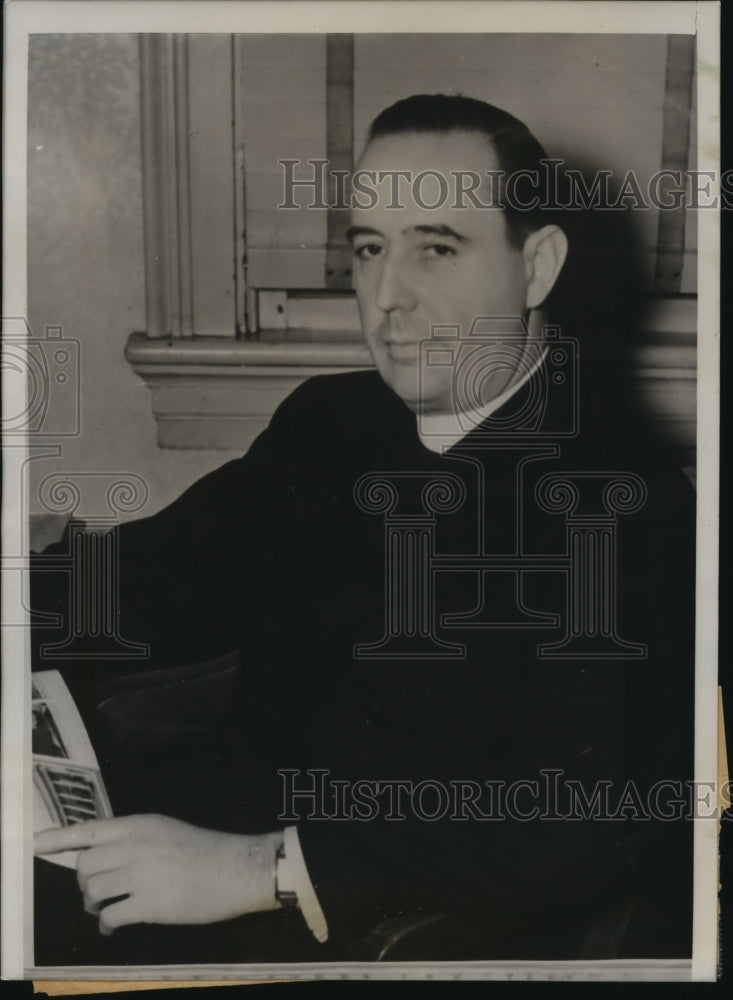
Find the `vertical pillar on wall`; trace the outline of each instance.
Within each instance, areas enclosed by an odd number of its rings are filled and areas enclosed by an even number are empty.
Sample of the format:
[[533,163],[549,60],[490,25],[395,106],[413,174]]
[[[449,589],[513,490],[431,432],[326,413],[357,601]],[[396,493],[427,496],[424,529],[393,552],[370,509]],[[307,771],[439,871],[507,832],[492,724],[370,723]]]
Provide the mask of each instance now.
[[190,224],[190,182],[188,138],[188,41],[185,35],[144,34],[140,36],[141,102],[147,337],[184,337],[193,334],[192,274]]
[[[346,202],[344,192],[348,192],[348,184],[344,183],[345,175],[353,170],[354,124],[354,40],[352,34],[328,34],[326,40],[326,134],[328,169],[328,203],[331,207],[328,212],[325,285],[328,290],[350,289],[352,272],[351,253],[345,236],[349,221],[349,213],[345,207],[333,207]],[[339,172],[343,172],[339,183]]]
[[142,146],[147,312],[148,337],[235,336],[235,181],[233,149],[233,47],[231,34],[203,34],[195,35],[149,34],[140,36]]
[[235,183],[233,149],[233,44],[231,34],[202,32],[188,36],[188,131],[185,136],[188,146],[192,276],[193,286],[194,328],[197,336],[235,336],[235,230],[234,219]]
[[[683,176],[688,167],[692,95],[694,75],[695,35],[669,35],[667,42],[667,61],[664,104],[661,169],[665,171],[679,172]],[[687,211],[683,200],[680,205],[660,210],[659,215],[657,245],[657,261],[655,273],[654,290],[657,294],[678,294],[681,289],[685,250],[685,234]],[[669,188],[677,187],[672,176],[668,174],[665,181]],[[660,199],[665,200],[668,196],[660,184]]]
[[247,188],[246,181],[245,132],[243,123],[244,109],[243,93],[246,86],[244,76],[246,62],[242,34],[232,35],[232,152],[234,176],[233,193],[233,206],[235,265],[234,272],[235,294],[235,323],[237,336],[254,333],[257,329],[256,304],[251,293],[248,289],[247,270],[246,197]]

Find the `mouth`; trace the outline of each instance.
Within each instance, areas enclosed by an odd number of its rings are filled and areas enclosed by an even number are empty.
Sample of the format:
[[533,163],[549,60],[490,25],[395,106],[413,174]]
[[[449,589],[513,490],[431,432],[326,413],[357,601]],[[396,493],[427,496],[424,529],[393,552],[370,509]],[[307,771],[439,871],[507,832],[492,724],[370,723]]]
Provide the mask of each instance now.
[[418,354],[420,341],[413,339],[396,339],[391,337],[383,340],[384,347],[390,356],[394,359],[413,359]]
[[381,331],[381,338],[384,345],[389,348],[416,347],[422,339],[421,335],[413,331],[400,329],[396,326],[389,326],[385,324]]

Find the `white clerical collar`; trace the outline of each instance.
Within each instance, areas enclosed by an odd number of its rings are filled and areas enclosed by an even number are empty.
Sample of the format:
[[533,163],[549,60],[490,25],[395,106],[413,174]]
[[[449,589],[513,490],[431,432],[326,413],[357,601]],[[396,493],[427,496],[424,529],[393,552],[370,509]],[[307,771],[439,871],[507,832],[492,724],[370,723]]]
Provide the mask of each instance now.
[[546,346],[536,361],[519,380],[501,394],[488,402],[481,408],[465,412],[460,421],[456,413],[440,414],[423,414],[418,421],[418,433],[424,447],[439,454],[452,447],[470,433],[471,429],[478,426],[508,401],[531,378],[544,362],[548,350]]

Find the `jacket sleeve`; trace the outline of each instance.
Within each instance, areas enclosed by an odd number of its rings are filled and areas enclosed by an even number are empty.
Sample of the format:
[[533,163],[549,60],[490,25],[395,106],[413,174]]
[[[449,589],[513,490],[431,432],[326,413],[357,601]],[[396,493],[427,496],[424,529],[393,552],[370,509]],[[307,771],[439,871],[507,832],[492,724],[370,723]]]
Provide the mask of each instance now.
[[[202,478],[156,515],[117,526],[102,543],[98,534],[68,531],[62,540],[31,559],[31,608],[36,623],[32,639],[34,667],[46,667],[91,659],[112,669],[180,666],[211,658],[234,649],[246,623],[248,588],[257,587],[260,570],[276,530],[282,490],[282,469],[287,467],[287,449],[296,444],[292,414],[298,414],[298,390],[281,405],[267,428],[244,455]],[[147,644],[148,656],[125,656],[126,644]],[[107,572],[95,575],[95,557],[105,546]],[[57,625],[48,626],[48,614],[59,618]]]

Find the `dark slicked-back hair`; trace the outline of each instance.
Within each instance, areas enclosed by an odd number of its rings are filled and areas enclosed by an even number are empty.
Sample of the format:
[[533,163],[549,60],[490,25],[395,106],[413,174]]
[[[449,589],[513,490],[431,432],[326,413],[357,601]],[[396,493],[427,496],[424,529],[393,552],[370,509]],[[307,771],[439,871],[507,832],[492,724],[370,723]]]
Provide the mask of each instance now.
[[[446,133],[464,131],[482,134],[490,141],[497,155],[499,169],[502,173],[498,190],[505,212],[508,236],[513,246],[521,249],[528,235],[553,220],[540,207],[524,211],[515,202],[529,203],[535,195],[539,198],[539,206],[547,205],[545,194],[548,173],[541,163],[548,158],[543,148],[524,123],[507,112],[483,101],[461,95],[421,94],[402,99],[381,112],[373,121],[368,132],[368,141],[390,136],[413,133]],[[533,171],[532,181],[522,174],[526,183],[517,185],[517,196],[508,200],[504,198],[505,180],[518,171]]]

